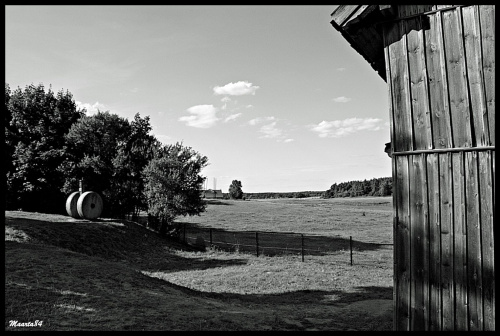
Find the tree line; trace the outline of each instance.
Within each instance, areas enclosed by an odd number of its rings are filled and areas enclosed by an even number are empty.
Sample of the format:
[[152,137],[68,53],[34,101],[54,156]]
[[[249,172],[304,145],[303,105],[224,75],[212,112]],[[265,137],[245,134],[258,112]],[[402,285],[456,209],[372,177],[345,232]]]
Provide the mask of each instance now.
[[[351,181],[339,183],[334,183],[327,191],[310,191],[288,192],[272,192],[250,193],[244,193],[242,197],[244,199],[262,199],[285,198],[305,198],[312,197],[331,198],[350,197],[373,196],[388,196],[392,195],[392,177],[383,177],[381,178],[374,178],[370,180],[356,181]],[[223,194],[226,199],[232,198],[230,194]]]
[[319,197],[323,197],[325,191],[301,191],[297,192],[271,192],[249,193],[244,193],[244,199],[262,199],[285,198],[298,198]]
[[349,197],[370,196],[388,196],[392,195],[392,177],[383,177],[381,178],[374,178],[370,180],[356,181],[352,181],[339,183],[335,183],[331,185],[330,189],[326,190],[323,197],[326,198]]
[[152,135],[149,116],[143,117],[136,113],[132,122],[112,113],[99,111],[95,115],[87,116],[85,110],[77,107],[70,91],[53,92],[51,87],[46,91],[43,84],[26,86],[24,90],[20,88],[12,90],[6,82],[4,115],[5,127],[5,145],[4,149],[6,181],[6,210],[21,210],[48,213],[65,214],[65,202],[68,195],[79,188],[79,181],[83,178],[85,190],[91,190],[100,194],[104,203],[102,217],[125,218],[146,210],[153,228],[164,234],[175,231],[173,221],[176,216],[201,214],[206,208],[206,204],[201,198],[200,191],[205,178],[199,174],[208,163],[207,157],[180,143],[164,145]]

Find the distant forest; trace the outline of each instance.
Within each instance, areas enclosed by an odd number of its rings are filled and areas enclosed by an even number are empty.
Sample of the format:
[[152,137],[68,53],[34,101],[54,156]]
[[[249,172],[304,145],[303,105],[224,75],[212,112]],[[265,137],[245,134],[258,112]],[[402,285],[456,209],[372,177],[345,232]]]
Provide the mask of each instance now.
[[325,198],[348,197],[371,196],[388,196],[392,195],[392,177],[384,177],[382,178],[374,178],[370,180],[356,181],[343,182],[338,184],[336,183],[331,186],[329,190],[326,191],[323,197]]
[[244,199],[257,199],[278,198],[295,198],[318,197],[323,197],[325,191],[301,191],[299,192],[273,192],[251,193],[244,193]]
[[[392,177],[385,177],[381,178],[374,178],[370,180],[356,181],[352,181],[333,184],[327,191],[310,191],[288,192],[274,192],[252,193],[244,193],[244,199],[256,199],[279,198],[300,198],[315,197],[330,198],[349,197],[372,196],[388,196],[392,195]],[[224,198],[229,198],[228,194],[224,193]]]

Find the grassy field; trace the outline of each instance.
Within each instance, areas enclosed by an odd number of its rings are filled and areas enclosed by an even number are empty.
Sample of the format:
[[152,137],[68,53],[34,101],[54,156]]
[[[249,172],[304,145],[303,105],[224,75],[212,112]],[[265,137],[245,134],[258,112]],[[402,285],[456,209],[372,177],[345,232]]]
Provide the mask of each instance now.
[[[213,247],[202,253],[180,243],[164,239],[134,222],[103,219],[94,221],[78,220],[63,216],[7,211],[5,223],[5,248],[6,292],[5,307],[6,330],[23,329],[9,326],[11,321],[28,322],[43,321],[43,326],[30,328],[44,330],[390,330],[392,326],[392,247],[384,245],[358,250],[354,265],[349,264],[346,250],[336,250],[318,254],[308,254],[305,263],[294,255],[273,256],[226,252]],[[296,199],[212,202],[203,216],[183,218],[189,225],[231,231],[276,231],[315,234],[321,237],[352,236],[358,241],[392,242],[392,207],[390,198],[353,199]]]
[[361,198],[341,198],[323,199],[319,198],[295,199],[291,198],[242,201],[226,200],[208,200],[207,211],[199,216],[185,217],[178,218],[178,222],[186,222],[202,227],[239,231],[259,231],[294,232],[318,235],[352,237],[360,241],[387,243],[392,243],[392,197],[363,197]]
[[201,236],[209,246],[211,241],[220,248],[228,251],[235,250],[257,253],[257,244],[259,253],[271,255],[287,253],[291,254],[322,255],[328,253],[352,249],[357,252],[382,250],[387,245],[392,245],[392,199],[388,197],[364,197],[362,198],[327,199],[312,198],[306,199],[287,199],[240,201],[224,200],[209,200],[207,211],[200,216],[179,218],[179,222],[185,223],[185,231],[186,241],[193,242]]

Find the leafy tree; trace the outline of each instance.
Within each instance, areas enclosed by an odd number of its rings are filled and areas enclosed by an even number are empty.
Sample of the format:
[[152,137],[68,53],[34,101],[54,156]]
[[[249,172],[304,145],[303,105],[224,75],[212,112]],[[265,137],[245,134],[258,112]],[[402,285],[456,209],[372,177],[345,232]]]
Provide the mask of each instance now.
[[69,157],[64,166],[64,172],[66,179],[64,187],[66,194],[78,189],[78,181],[83,178],[85,189],[99,193],[104,199],[103,216],[114,216],[123,217],[125,203],[127,196],[121,192],[122,188],[130,187],[130,184],[116,168],[122,168],[117,158],[127,145],[132,132],[132,127],[126,119],[112,113],[99,111],[95,115],[85,116],[73,125],[66,136]]
[[149,117],[141,118],[138,112],[130,124],[131,130],[126,140],[119,143],[116,155],[112,160],[113,170],[113,177],[111,181],[111,188],[114,192],[115,197],[119,203],[119,207],[122,211],[121,215],[127,213],[132,214],[132,218],[136,218],[140,210],[147,210],[146,200],[143,193],[144,187],[144,181],[142,177],[142,172],[148,163],[154,156],[154,151],[162,146],[155,137],[149,134],[152,129],[149,122]]
[[342,182],[338,184],[336,183],[331,186],[330,189],[326,190],[323,196],[324,198],[347,197],[370,196],[388,196],[392,194],[392,177],[387,177],[385,178],[375,178],[371,180]]
[[371,189],[369,195],[372,196],[376,196],[380,195],[378,194],[380,186],[380,179],[372,179],[370,183],[370,184]]
[[229,194],[232,199],[242,199],[243,197],[242,185],[241,181],[235,180],[233,180],[229,188]]
[[78,110],[70,92],[61,90],[55,95],[51,88],[46,92],[43,84],[26,86],[24,90],[18,88],[12,92],[6,83],[5,88],[5,136],[6,146],[7,208],[22,208],[29,211],[40,211],[52,213],[62,213],[64,209],[64,203],[65,195],[60,191],[65,179],[57,170],[66,158],[66,146],[64,136],[73,124],[84,115],[84,110]]
[[144,195],[147,203],[148,213],[150,217],[158,218],[159,224],[158,230],[161,234],[176,236],[179,232],[179,227],[174,225],[175,218],[181,215],[198,215],[206,209],[206,204],[201,197],[201,191],[204,179],[200,174],[201,170],[208,164],[208,159],[189,147],[185,147],[180,142],[173,145],[169,145],[162,147],[155,151],[155,157],[151,159],[143,171],[144,187]]
[[382,179],[382,181],[381,181],[378,194],[381,196],[388,196],[392,194],[392,183],[387,179]]

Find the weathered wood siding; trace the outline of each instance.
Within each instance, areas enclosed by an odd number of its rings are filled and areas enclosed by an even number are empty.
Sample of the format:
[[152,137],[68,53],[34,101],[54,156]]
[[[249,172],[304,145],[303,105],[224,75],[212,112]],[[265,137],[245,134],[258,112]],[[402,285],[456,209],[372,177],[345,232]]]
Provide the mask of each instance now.
[[394,152],[393,161],[394,223],[394,265],[395,313],[394,326],[396,330],[495,330],[494,219],[495,94],[494,5],[453,6],[449,5],[415,6],[398,6],[395,19],[383,24],[384,49],[391,118],[391,139]]

